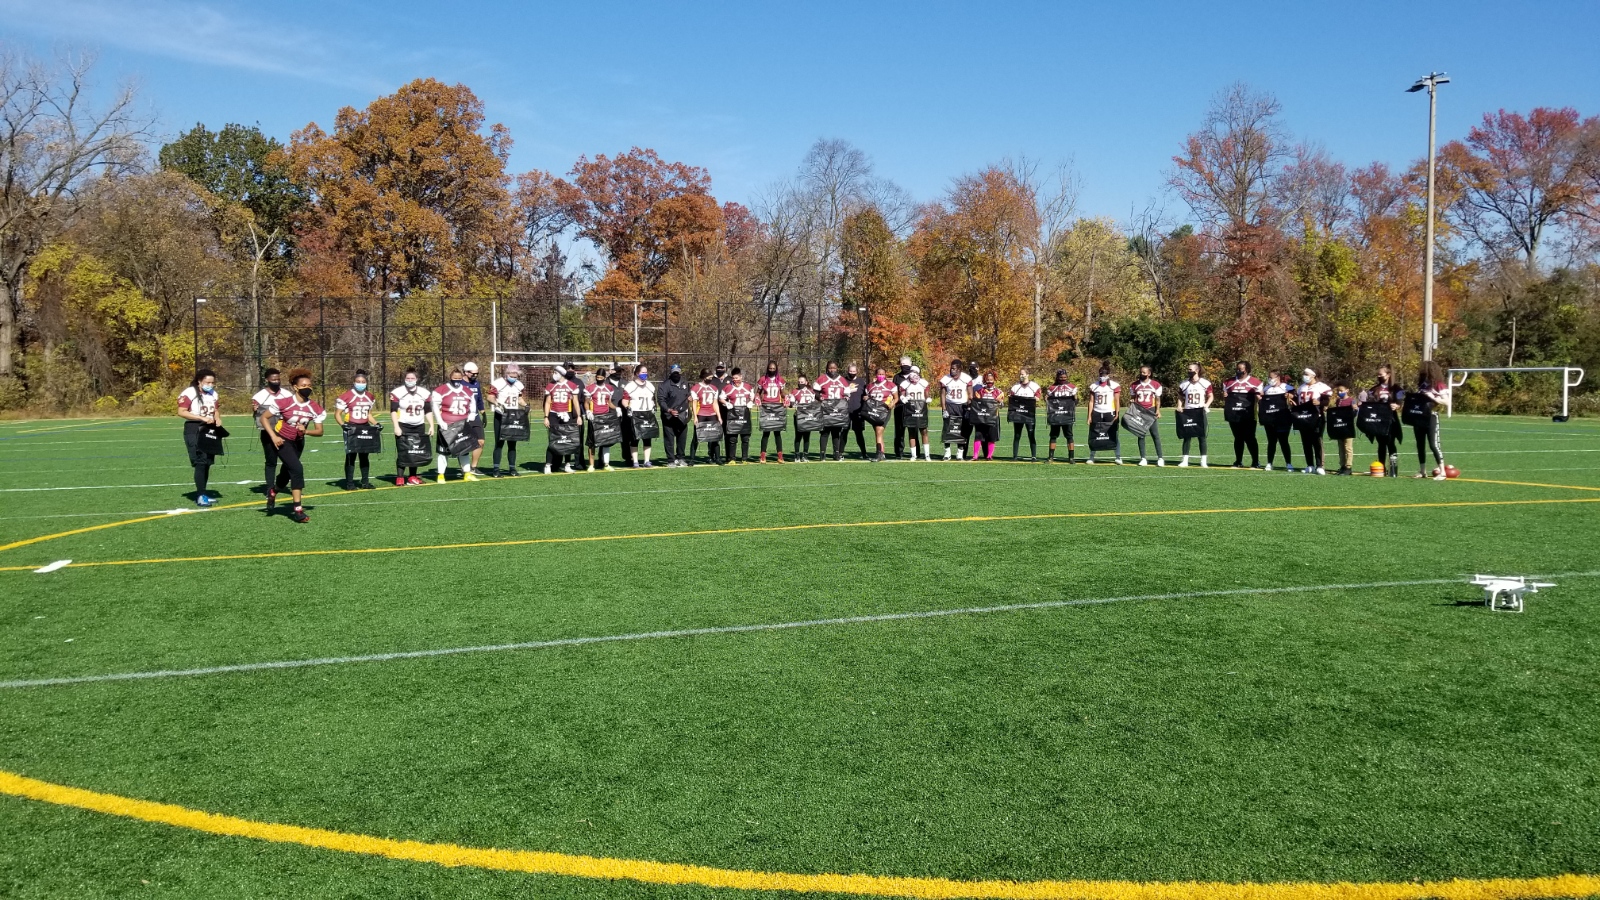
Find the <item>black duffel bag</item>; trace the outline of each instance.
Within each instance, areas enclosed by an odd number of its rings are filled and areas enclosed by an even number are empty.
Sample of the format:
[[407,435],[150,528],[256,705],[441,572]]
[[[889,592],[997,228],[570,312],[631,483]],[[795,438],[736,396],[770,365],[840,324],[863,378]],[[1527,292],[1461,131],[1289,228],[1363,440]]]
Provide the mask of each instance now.
[[654,411],[634,411],[629,414],[634,433],[635,439],[641,441],[652,440],[659,436],[660,430],[660,425]]
[[797,403],[795,407],[795,429],[797,433],[812,433],[820,431],[823,426],[822,418],[823,414],[822,408],[817,401],[802,403]]
[[705,417],[698,417],[695,424],[695,440],[707,444],[721,442],[724,436],[722,422],[715,418]]
[[1403,424],[1416,426],[1420,425],[1425,426],[1429,424],[1435,408],[1435,402],[1420,390],[1407,392],[1402,402],[1401,419]]
[[515,408],[499,412],[496,417],[496,439],[501,441],[516,442],[525,441],[531,438],[531,430],[529,412],[526,408]]
[[550,450],[559,455],[564,456],[577,452],[580,448],[580,427],[576,421],[562,422],[558,420],[548,423],[549,431],[548,446]]
[[1357,428],[1371,439],[1387,437],[1395,431],[1395,413],[1387,401],[1370,401],[1361,404],[1357,411],[1356,422]]
[[1357,409],[1353,406],[1344,406],[1330,408],[1327,414],[1327,436],[1333,439],[1340,440],[1354,438],[1356,431],[1356,421]]
[[467,430],[468,421],[464,420],[438,431],[438,445],[440,452],[455,457],[459,457],[469,454],[476,446],[476,438]]
[[1321,408],[1313,403],[1295,405],[1291,410],[1291,414],[1295,429],[1303,433],[1314,433],[1320,430],[1323,418]]
[[974,398],[968,406],[973,421],[977,424],[987,426],[999,425],[998,401],[993,399]]
[[919,431],[924,430],[928,427],[928,406],[926,400],[907,400],[899,408],[903,410],[902,415],[902,427]]
[[1286,394],[1262,395],[1258,408],[1259,419],[1262,425],[1273,430],[1286,431],[1291,428],[1293,421],[1290,411]]
[[942,411],[941,441],[945,443],[953,443],[962,441],[962,426],[965,413],[965,407],[957,404],[947,404]]
[[724,433],[731,436],[741,436],[751,434],[750,408],[746,407],[731,407],[726,410],[724,422]]
[[196,450],[215,458],[226,454],[223,442],[223,438],[229,436],[228,430],[220,424],[201,423],[198,433],[196,445]]
[[876,426],[882,426],[886,424],[890,414],[889,409],[885,402],[866,395],[862,401],[862,417],[870,424]]
[[622,438],[622,431],[620,417],[615,410],[595,415],[590,424],[590,444],[597,449],[609,447],[620,443]]
[[786,428],[788,419],[787,409],[782,404],[768,403],[762,403],[758,410],[758,426],[763,433],[774,432],[781,432]]
[[1036,417],[1036,403],[1034,399],[1028,398],[1012,397],[1008,399],[1007,421],[1014,424],[1032,424]]
[[343,428],[343,436],[346,453],[381,453],[381,423],[373,421],[365,423],[348,423]]
[[1227,422],[1255,422],[1256,394],[1244,392],[1234,392],[1225,395],[1224,408],[1224,417]]
[[849,412],[846,399],[825,399],[820,401],[821,411],[821,424],[825,428],[847,427],[849,423]]
[[1067,397],[1059,398],[1053,397],[1047,398],[1047,425],[1070,425],[1075,423],[1077,402],[1075,398]]
[[1117,445],[1117,438],[1116,433],[1118,424],[1116,420],[1097,420],[1092,418],[1089,424],[1089,446],[1092,451],[1106,451],[1116,449]]
[[1206,432],[1206,410],[1203,408],[1176,409],[1174,415],[1177,438],[1188,439],[1200,437]]
[[403,430],[395,434],[395,442],[397,453],[397,465],[408,467],[426,465],[430,460],[430,455],[427,436],[424,432],[411,432]]

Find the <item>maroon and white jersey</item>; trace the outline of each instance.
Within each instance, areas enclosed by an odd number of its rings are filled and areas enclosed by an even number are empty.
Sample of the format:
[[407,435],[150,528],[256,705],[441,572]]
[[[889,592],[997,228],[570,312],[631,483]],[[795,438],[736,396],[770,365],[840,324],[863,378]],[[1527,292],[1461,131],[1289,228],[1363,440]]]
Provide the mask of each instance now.
[[783,404],[786,394],[786,384],[782,376],[763,376],[758,382],[758,391],[761,404]]
[[326,417],[326,412],[319,404],[312,400],[303,400],[293,396],[273,401],[279,421],[275,431],[285,440],[293,440],[299,438],[304,432],[307,426],[313,423],[322,423]]
[[1051,398],[1076,400],[1078,396],[1078,387],[1070,382],[1060,384],[1051,384],[1046,388],[1046,392]]
[[824,375],[816,379],[815,386],[821,400],[838,400],[846,397],[849,384],[843,377],[836,375]]
[[613,386],[607,381],[602,380],[588,386],[585,390],[591,412],[596,415],[603,415],[609,413],[613,410]]
[[1164,389],[1160,382],[1153,379],[1137,381],[1130,388],[1134,403],[1146,409],[1153,409],[1157,407],[1160,397],[1164,394]]
[[425,424],[425,415],[429,407],[430,393],[419,387],[408,387],[403,385],[394,389],[390,395],[390,411],[395,413],[400,424],[416,426]]
[[1368,399],[1372,401],[1392,403],[1400,402],[1401,391],[1390,382],[1377,382],[1368,392]]
[[756,392],[747,383],[730,383],[720,392],[720,399],[725,406],[731,408],[749,408],[755,400]]
[[1111,379],[1104,382],[1097,381],[1091,385],[1090,390],[1093,398],[1092,411],[1096,413],[1110,413],[1116,410],[1117,395],[1120,390],[1120,384]]
[[1431,400],[1438,404],[1449,404],[1450,391],[1446,384],[1435,382],[1431,386],[1425,385],[1418,388],[1423,393]]
[[1310,384],[1303,384],[1297,389],[1296,394],[1297,403],[1301,405],[1310,404],[1321,405],[1324,399],[1332,394],[1332,389],[1324,383],[1317,381]]
[[371,413],[376,402],[369,392],[357,392],[352,389],[346,391],[336,399],[336,410],[347,414],[349,423],[365,424],[371,422]]
[[800,386],[794,391],[791,399],[794,404],[804,404],[813,403],[818,400],[818,393],[803,381]]
[[576,403],[576,396],[579,389],[570,381],[565,378],[561,378],[551,382],[547,390],[550,412],[557,413],[568,413],[572,412]]
[[972,389],[972,393],[973,399],[995,400],[996,401],[1000,400],[1002,396],[1002,392],[998,386],[981,383],[976,383]]
[[900,398],[907,402],[927,402],[927,391],[931,384],[919,375],[909,375],[899,385]]
[[465,386],[458,387],[445,383],[433,390],[430,399],[435,416],[446,426],[466,420],[472,416],[475,403],[474,393]]
[[880,380],[876,379],[866,388],[866,396],[881,403],[886,403],[891,398],[898,398],[899,393],[895,384],[891,379],[885,377]]
[[1184,408],[1188,409],[1205,408],[1208,404],[1208,396],[1211,392],[1212,384],[1206,378],[1184,380],[1180,384],[1179,390]]
[[972,380],[965,372],[956,376],[946,375],[939,380],[943,390],[943,401],[948,404],[965,404],[968,400],[971,388]]
[[1263,383],[1260,379],[1248,375],[1242,378],[1237,377],[1231,378],[1224,382],[1223,389],[1226,393],[1243,393],[1260,395],[1263,391]]
[[210,395],[191,386],[183,390],[178,399],[177,404],[179,409],[199,415],[208,417],[214,415],[217,409],[218,395],[213,391]]
[[690,390],[691,397],[699,404],[698,416],[702,418],[715,418],[718,413],[718,404],[721,392],[716,384],[702,381],[693,386]]
[[280,387],[278,391],[274,392],[264,387],[252,396],[251,405],[252,418],[257,419],[257,426],[259,431],[259,413],[264,405],[273,404],[277,399],[292,398],[292,393],[288,390]]

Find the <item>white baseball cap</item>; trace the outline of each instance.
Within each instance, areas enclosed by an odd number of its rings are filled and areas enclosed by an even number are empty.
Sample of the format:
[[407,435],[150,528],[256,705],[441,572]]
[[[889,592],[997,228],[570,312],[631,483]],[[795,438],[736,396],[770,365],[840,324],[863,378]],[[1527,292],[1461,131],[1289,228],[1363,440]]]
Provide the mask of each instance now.
[[910,372],[913,374],[920,374],[921,371],[919,366],[913,365],[910,368]]
[[478,372],[478,368],[475,362],[468,361],[463,365],[463,372],[474,373]]

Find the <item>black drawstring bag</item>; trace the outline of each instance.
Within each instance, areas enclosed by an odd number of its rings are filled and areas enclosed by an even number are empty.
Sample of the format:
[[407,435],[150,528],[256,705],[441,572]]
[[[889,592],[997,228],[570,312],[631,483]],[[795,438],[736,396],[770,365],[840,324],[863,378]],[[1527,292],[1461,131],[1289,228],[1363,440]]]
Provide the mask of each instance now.
[[593,416],[590,427],[592,444],[597,449],[601,449],[615,445],[621,442],[622,432],[620,418],[616,411],[611,411]]
[[346,424],[342,430],[346,453],[365,453],[370,454],[381,453],[382,446],[381,439],[382,425],[376,422]]
[[1402,403],[1401,420],[1403,424],[1416,426],[1420,425],[1425,426],[1429,424],[1435,408],[1435,402],[1421,391],[1411,391],[1406,394]]
[[1262,425],[1275,430],[1286,431],[1291,427],[1293,420],[1291,416],[1285,394],[1263,395],[1260,401],[1258,412],[1260,421]]
[[758,417],[760,430],[764,433],[782,431],[786,428],[788,418],[786,409],[782,404],[764,403],[759,406]]
[[577,452],[580,446],[580,433],[578,424],[574,421],[562,422],[558,420],[549,424],[548,448],[558,455],[564,456]]
[[1357,412],[1356,424],[1360,431],[1371,439],[1389,436],[1394,430],[1395,421],[1394,412],[1388,402],[1380,401],[1370,401],[1360,405]]
[[1199,438],[1206,431],[1206,411],[1202,408],[1193,408],[1191,409],[1177,409],[1174,414],[1177,436],[1181,439]]
[[201,423],[198,434],[196,445],[198,451],[212,457],[218,457],[226,454],[222,439],[230,435],[228,430],[220,424]]
[[438,442],[440,451],[450,456],[459,457],[470,453],[476,446],[476,439],[467,431],[467,421],[464,420],[438,431]]
[[517,408],[502,411],[496,419],[496,436],[497,440],[518,442],[528,440],[531,436],[531,429],[528,410],[524,408]]
[[715,418],[699,417],[695,425],[695,437],[699,442],[707,444],[719,442],[723,439],[723,424]]
[[797,403],[795,407],[795,427],[797,433],[812,433],[820,431],[823,427],[822,418],[823,414],[820,404],[816,402],[809,402],[805,403]]
[[1355,406],[1332,407],[1327,414],[1327,434],[1331,439],[1340,440],[1354,438],[1356,431],[1356,420],[1357,410]]
[[634,411],[630,415],[635,438],[641,441],[654,439],[659,435],[660,426],[654,411]]
[[960,442],[962,438],[962,424],[965,412],[963,405],[951,403],[946,405],[943,411],[941,434],[941,441],[948,443]]
[[1107,451],[1116,449],[1117,445],[1116,433],[1117,427],[1117,421],[1091,420],[1089,424],[1089,446],[1092,451]]
[[1010,397],[1008,403],[1007,422],[1017,424],[1032,424],[1036,417],[1036,402],[1031,398]]
[[1130,404],[1126,409],[1122,417],[1123,426],[1137,436],[1147,436],[1157,423],[1156,413],[1136,404]]
[[907,428],[919,431],[924,430],[928,427],[928,406],[926,400],[907,400],[902,406],[902,425]]
[[889,416],[889,410],[885,402],[868,396],[863,398],[862,405],[862,416],[869,423],[875,426],[881,426],[887,423]]
[[1059,398],[1052,396],[1047,399],[1047,424],[1052,425],[1071,425],[1075,423],[1077,402],[1075,398],[1069,397]]
[[822,412],[821,423],[824,428],[846,427],[849,423],[849,414],[847,403],[844,399],[825,399],[820,402]]
[[413,432],[401,431],[395,435],[398,465],[408,467],[426,465],[430,460],[430,456],[426,434],[421,432]]
[[1295,405],[1291,411],[1295,428],[1302,433],[1314,433],[1320,430],[1322,423],[1322,409],[1313,403]]
[[749,435],[751,431],[750,411],[748,407],[727,408],[724,423],[724,433],[731,436]]
[[999,420],[998,400],[977,398],[971,401],[969,408],[973,421],[977,424],[986,426],[997,425]]
[[1254,422],[1255,418],[1256,402],[1254,393],[1228,393],[1225,398],[1224,409],[1224,417],[1227,422]]

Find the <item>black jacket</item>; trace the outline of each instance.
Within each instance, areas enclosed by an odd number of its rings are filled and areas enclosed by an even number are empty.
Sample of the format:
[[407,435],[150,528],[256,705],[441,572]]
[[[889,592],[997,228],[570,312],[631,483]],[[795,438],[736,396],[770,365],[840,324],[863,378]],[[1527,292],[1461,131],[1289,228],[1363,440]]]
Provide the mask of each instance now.
[[865,380],[859,375],[853,377],[846,374],[845,379],[848,384],[854,386],[854,390],[847,394],[847,408],[852,415],[860,411],[864,394]]
[[690,417],[689,406],[689,384],[681,381],[677,383],[667,380],[659,385],[657,395],[657,402],[664,415],[670,417],[675,409],[681,411],[677,417],[684,421],[688,421]]

